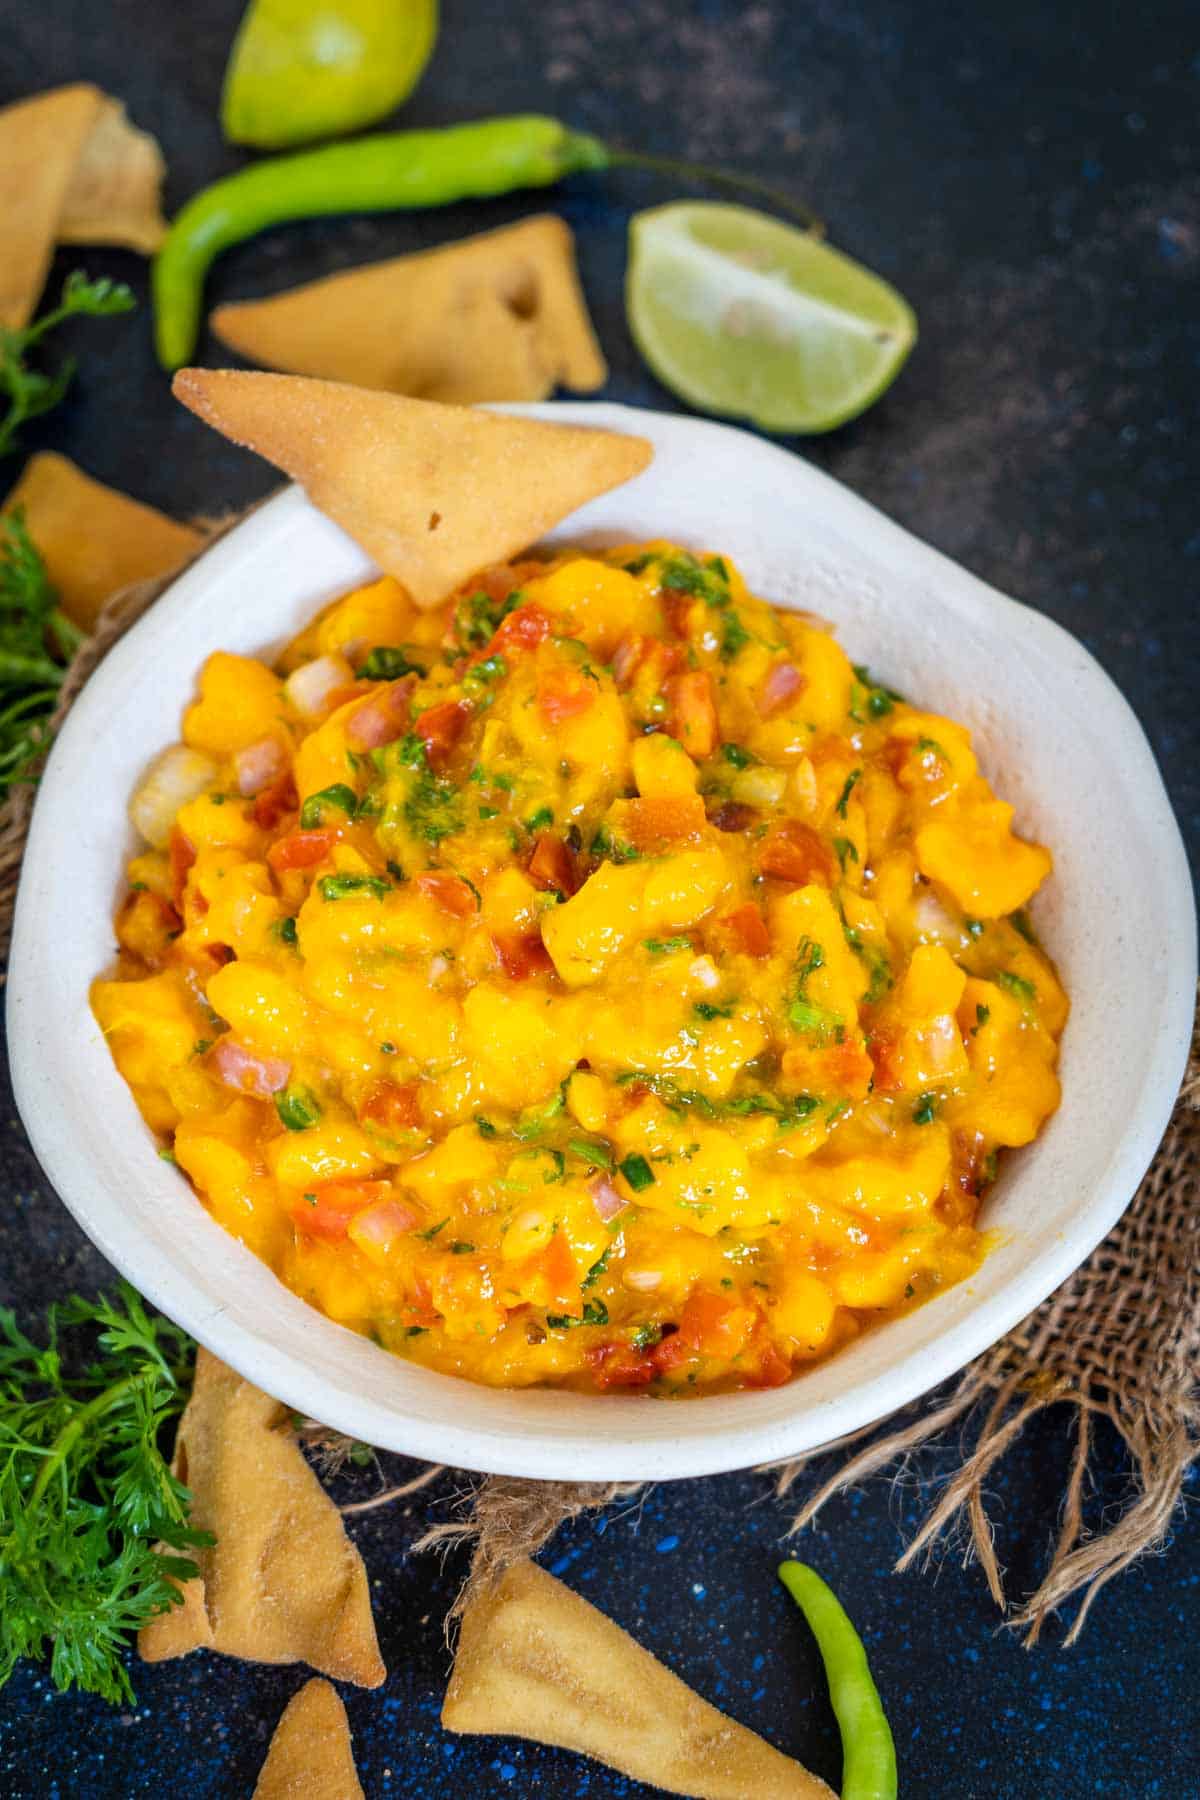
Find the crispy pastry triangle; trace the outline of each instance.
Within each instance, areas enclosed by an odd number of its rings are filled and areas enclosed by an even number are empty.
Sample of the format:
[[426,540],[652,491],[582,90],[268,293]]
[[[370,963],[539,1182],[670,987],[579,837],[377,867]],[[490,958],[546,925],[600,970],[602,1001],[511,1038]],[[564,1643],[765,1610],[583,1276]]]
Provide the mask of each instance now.
[[161,190],[166,170],[161,151],[155,137],[130,123],[123,102],[102,94],[95,120],[82,146],[65,195],[55,234],[58,243],[120,245],[150,256],[158,249],[167,230],[161,209]]
[[224,343],[258,365],[449,403],[542,400],[559,384],[582,393],[601,387],[608,373],[588,315],[576,269],[573,234],[563,220],[546,213],[454,243],[337,274],[261,300],[227,305],[214,310],[210,324]]
[[434,606],[476,570],[514,555],[584,503],[629,479],[648,465],[653,449],[643,438],[471,410],[293,376],[184,369],[174,379],[175,395],[215,429],[263,456],[304,485],[311,499],[405,586],[418,606]]
[[351,1737],[344,1705],[335,1689],[322,1679],[312,1679],[290,1700],[277,1725],[251,1800],[365,1800],[353,1760]]
[[442,1714],[443,1725],[454,1732],[516,1735],[575,1750],[670,1793],[716,1800],[834,1800],[827,1784],[701,1699],[611,1620],[535,1564],[524,1560],[509,1568],[492,1589],[468,1606]]
[[358,1553],[345,1534],[340,1516],[285,1428],[287,1410],[203,1349],[198,1352],[193,1394],[178,1426],[175,1471],[193,1493],[192,1522],[215,1535],[215,1544],[196,1553],[202,1574],[184,1590],[184,1606],[151,1621],[138,1636],[144,1660],[160,1661],[203,1646],[243,1659],[272,1663],[301,1662],[339,1679],[374,1688],[385,1679],[372,1617],[366,1573]]
[[105,601],[116,591],[132,583],[169,574],[197,551],[205,539],[201,532],[92,479],[66,457],[44,451],[33,456],[3,504],[4,513],[20,506],[31,538],[44,559],[49,577],[68,616],[83,629],[91,630]]
[[105,102],[99,88],[83,83],[55,89],[0,110],[0,326],[18,329],[29,323],[44,286],[65,201],[84,145]]

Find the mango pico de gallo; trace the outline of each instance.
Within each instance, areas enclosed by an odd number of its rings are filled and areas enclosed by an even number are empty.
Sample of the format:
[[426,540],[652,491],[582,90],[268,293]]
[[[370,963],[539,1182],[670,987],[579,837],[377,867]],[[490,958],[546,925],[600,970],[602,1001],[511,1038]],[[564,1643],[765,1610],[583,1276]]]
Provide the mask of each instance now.
[[176,744],[149,770],[130,807],[142,839],[116,919],[119,965],[93,988],[93,1010],[145,1118],[214,1216],[320,1311],[418,1363],[486,1383],[682,1393],[779,1384],[866,1329],[971,1274],[988,1246],[976,1218],[1003,1148],[1029,1143],[1059,1102],[1056,1058],[1068,1000],[1023,910],[1052,867],[1048,851],[1021,838],[978,767],[966,729],[905,701],[849,661],[823,623],[755,599],[729,560],[657,543],[490,568],[435,612],[419,612],[390,577],[355,590],[322,611],[277,663],[212,654]]

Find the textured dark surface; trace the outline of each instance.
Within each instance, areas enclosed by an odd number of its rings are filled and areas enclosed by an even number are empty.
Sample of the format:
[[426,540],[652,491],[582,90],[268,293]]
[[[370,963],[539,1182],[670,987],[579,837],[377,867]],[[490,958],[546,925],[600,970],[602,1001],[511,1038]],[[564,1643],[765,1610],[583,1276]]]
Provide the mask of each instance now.
[[[894,1],[544,0],[538,7],[445,0],[442,43],[406,118],[415,124],[534,107],[645,149],[736,162],[813,200],[841,246],[896,281],[919,311],[922,341],[900,380],[869,417],[801,451],[924,538],[1080,634],[1125,692],[1149,732],[1194,854],[1200,849],[1197,739],[1200,417],[1200,24],[1192,6],[987,1],[961,12]],[[1108,1588],[1078,1649],[1024,1651],[998,1624],[978,1573],[950,1554],[937,1577],[888,1573],[921,1500],[912,1482],[833,1504],[801,1549],[834,1583],[864,1631],[895,1728],[905,1796],[985,1800],[1198,1794],[1200,1543],[1181,1520],[1170,1549]],[[638,1508],[564,1531],[547,1561],[713,1699],[837,1782],[837,1738],[807,1632],[772,1578],[787,1509],[750,1474],[657,1490]],[[273,1724],[302,1675],[201,1657],[136,1672],[137,1711],[55,1696],[40,1672],[23,1669],[0,1696],[0,1794],[9,1799],[248,1796]],[[612,1796],[646,1792],[577,1759],[526,1745],[449,1739],[437,1725],[447,1663],[439,1626],[463,1568],[405,1556],[426,1515],[445,1516],[454,1483],[358,1526],[391,1679],[381,1694],[347,1694],[366,1794]],[[171,206],[238,160],[220,144],[215,99],[240,0],[197,0],[188,8],[137,0],[0,0],[0,102],[80,76],[118,92],[164,143]],[[174,407],[151,358],[146,313],[78,333],[84,368],[69,405],[28,442],[63,449],[95,474],[179,513],[247,502],[275,478]],[[520,216],[518,199],[430,215],[292,227],[232,254],[217,269],[211,299],[237,298]],[[106,1271],[39,1178],[6,1095],[0,1167],[0,1297],[28,1315],[63,1288],[98,1286]],[[673,405],[637,363],[620,301],[628,211],[673,196],[671,187],[629,176],[579,179],[551,198],[575,226],[588,295],[613,372],[606,398]],[[1002,1556],[1016,1592],[1043,1566],[1071,1445],[1064,1417],[1038,1423],[993,1478]],[[1117,1445],[1102,1437],[1092,1523],[1121,1502],[1128,1474]],[[86,266],[145,285],[136,258],[90,251]]]

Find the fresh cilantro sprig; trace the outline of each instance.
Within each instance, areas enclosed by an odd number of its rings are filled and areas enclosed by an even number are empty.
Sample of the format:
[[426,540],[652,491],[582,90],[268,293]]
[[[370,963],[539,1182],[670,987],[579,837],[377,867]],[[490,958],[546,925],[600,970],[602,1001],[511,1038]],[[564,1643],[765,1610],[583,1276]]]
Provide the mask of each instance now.
[[198,1572],[187,1552],[211,1540],[188,1524],[189,1493],[171,1472],[162,1440],[187,1399],[193,1347],[184,1333],[167,1320],[150,1314],[135,1291],[123,1283],[116,1297],[89,1301],[75,1297],[50,1307],[42,1345],[23,1334],[10,1310],[0,1307],[0,1687],[21,1659],[49,1657],[51,1677],[59,1691],[76,1686],[118,1704],[134,1699],[122,1653],[142,1625],[180,1600],[174,1583]]
[[33,764],[47,744],[46,719],[53,709],[67,661],[84,636],[59,607],[40,554],[28,534],[20,507],[0,520],[0,789],[30,777]]
[[67,276],[58,305],[23,328],[0,327],[0,400],[8,403],[0,421],[0,457],[16,450],[22,425],[60,404],[76,371],[75,358],[66,357],[50,372],[28,362],[29,353],[37,349],[50,332],[72,317],[107,317],[129,312],[137,305],[134,295],[127,285],[107,279],[91,280],[78,269]]

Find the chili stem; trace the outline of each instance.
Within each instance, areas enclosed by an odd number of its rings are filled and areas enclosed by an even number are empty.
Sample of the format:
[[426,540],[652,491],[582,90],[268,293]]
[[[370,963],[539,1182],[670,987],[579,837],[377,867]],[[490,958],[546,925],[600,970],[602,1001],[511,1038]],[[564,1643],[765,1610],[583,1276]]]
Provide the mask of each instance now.
[[608,167],[631,167],[689,182],[717,187],[731,192],[754,196],[797,219],[815,237],[824,237],[825,223],[811,208],[772,185],[756,177],[703,164],[613,147],[608,154]]

